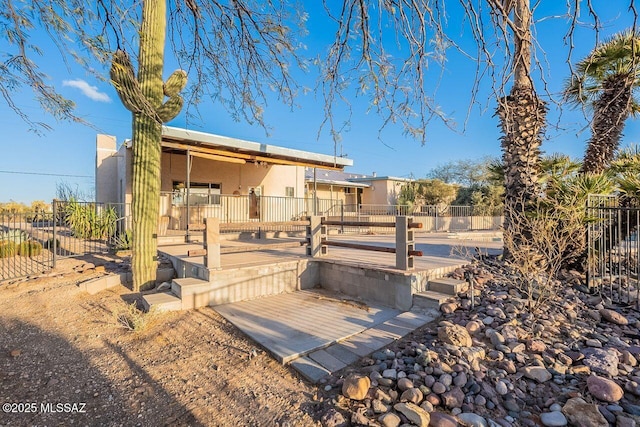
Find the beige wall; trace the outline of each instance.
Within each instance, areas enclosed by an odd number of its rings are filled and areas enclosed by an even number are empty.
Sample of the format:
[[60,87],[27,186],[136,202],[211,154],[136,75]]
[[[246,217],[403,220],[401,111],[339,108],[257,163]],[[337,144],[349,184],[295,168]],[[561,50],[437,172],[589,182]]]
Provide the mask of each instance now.
[[393,205],[397,204],[397,201],[403,182],[392,180],[371,180],[370,187],[363,189],[362,204],[385,205]]
[[[193,159],[190,177],[191,182],[205,182],[221,184],[221,193],[229,195],[237,191],[245,195],[249,193],[249,189],[255,187],[262,187],[262,195],[286,197],[286,187],[294,187],[294,197],[304,197],[304,167],[283,165],[257,166],[251,163],[243,164],[229,163],[194,157]],[[172,191],[173,181],[186,181],[186,156],[182,154],[174,154],[162,153],[162,178],[161,191]]]
[[[332,186],[324,184],[317,184],[317,193],[318,199],[332,200],[338,203],[345,203],[346,199],[346,194],[343,187],[337,186]],[[308,186],[308,197],[312,197],[314,188],[313,183],[309,183]]]
[[96,159],[95,182],[95,194],[96,202],[103,203],[114,203],[119,201],[118,196],[118,188],[113,184],[117,182],[118,170],[118,164],[116,154],[116,140],[115,136],[98,134],[96,138]]

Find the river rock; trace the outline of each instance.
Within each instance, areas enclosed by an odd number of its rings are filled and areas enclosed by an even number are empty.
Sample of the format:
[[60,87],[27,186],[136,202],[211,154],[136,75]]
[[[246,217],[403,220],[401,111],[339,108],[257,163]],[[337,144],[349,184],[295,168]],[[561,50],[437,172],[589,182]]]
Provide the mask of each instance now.
[[593,375],[587,378],[587,386],[590,394],[602,401],[610,402],[614,403],[619,401],[623,397],[624,393],[623,389],[618,384],[612,380]]
[[371,383],[369,378],[367,376],[352,374],[347,377],[344,382],[342,386],[342,394],[346,397],[353,400],[363,400],[367,394]]
[[585,356],[582,362],[585,366],[589,367],[592,372],[607,375],[613,377],[618,375],[618,356],[616,350],[611,349],[587,348],[582,350],[582,352]]
[[451,415],[445,413],[439,412],[432,412],[430,415],[430,422],[429,427],[456,427],[459,425],[456,419]]
[[449,325],[438,328],[438,338],[445,343],[450,344],[461,347],[471,347],[472,343],[471,337],[467,329],[459,325]]
[[545,427],[562,427],[567,425],[567,420],[564,414],[560,411],[551,411],[553,412],[542,413],[540,416],[540,420]]
[[404,391],[401,396],[400,399],[401,402],[410,402],[419,405],[423,399],[423,393],[417,388],[411,388]]
[[607,309],[602,309],[598,311],[602,318],[612,323],[619,325],[626,325],[629,323],[627,318],[621,314],[613,310]]
[[457,387],[453,387],[450,391],[443,394],[442,396],[442,400],[445,406],[450,409],[457,408],[461,407],[464,401],[465,395],[461,388]]
[[463,413],[456,415],[461,425],[467,427],[488,427],[487,421],[479,415],[472,413]]
[[403,414],[406,418],[414,424],[419,427],[428,427],[430,420],[430,414],[420,407],[414,404],[410,403],[399,403],[394,405],[394,409],[399,412]]
[[401,421],[400,417],[397,415],[393,413],[386,413],[378,418],[378,420],[381,424],[384,427],[397,427],[400,425]]
[[544,383],[552,378],[552,374],[545,368],[540,366],[528,366],[521,369],[525,377],[535,380],[540,383]]
[[587,403],[584,399],[577,397],[568,400],[562,409],[568,420],[572,425],[588,427],[609,427],[609,423],[606,419],[600,412],[597,405]]
[[404,391],[413,388],[413,382],[408,378],[402,378],[398,380],[397,385],[397,386],[400,391]]

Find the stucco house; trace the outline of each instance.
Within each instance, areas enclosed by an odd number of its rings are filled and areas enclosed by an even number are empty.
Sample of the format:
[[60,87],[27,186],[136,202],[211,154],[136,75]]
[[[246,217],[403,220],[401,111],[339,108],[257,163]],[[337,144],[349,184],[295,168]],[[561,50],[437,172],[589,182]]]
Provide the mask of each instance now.
[[307,187],[307,194],[313,194],[316,190],[319,198],[333,201],[334,206],[342,204],[346,212],[351,212],[368,210],[372,213],[377,212],[381,214],[392,213],[398,203],[401,188],[405,184],[411,182],[411,179],[388,176],[378,176],[374,173],[369,175],[346,172],[338,170],[321,170],[310,168],[305,169],[305,179]]
[[[189,224],[208,216],[216,216],[225,222],[258,221],[278,221],[287,220],[310,213],[309,199],[314,196],[305,191],[305,171],[309,169],[339,171],[353,164],[352,159],[276,146],[174,127],[163,127],[162,135],[161,182],[161,215],[169,220],[168,229],[184,229]],[[98,135],[97,140],[95,196],[98,203],[122,203],[126,205],[131,203],[132,147],[131,141],[127,140],[118,147],[115,136]]]

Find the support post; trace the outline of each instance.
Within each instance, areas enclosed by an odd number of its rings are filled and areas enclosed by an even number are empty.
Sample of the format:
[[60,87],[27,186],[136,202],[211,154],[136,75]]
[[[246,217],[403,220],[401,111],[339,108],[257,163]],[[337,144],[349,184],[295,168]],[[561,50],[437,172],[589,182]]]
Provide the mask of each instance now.
[[327,254],[327,246],[322,244],[322,241],[326,239],[327,235],[327,230],[325,225],[322,225],[323,217],[317,216],[310,216],[310,224],[307,229],[307,239],[309,240],[309,244],[307,247],[307,255],[315,258],[323,256]]
[[57,227],[58,205],[58,200],[54,199],[52,203],[53,213],[53,233],[52,246],[53,250],[52,261],[52,268],[56,269],[57,257],[57,250],[58,252],[57,243]]
[[204,242],[204,248],[206,252],[204,259],[204,263],[207,269],[220,269],[221,265],[220,256],[221,252],[220,247],[220,225],[219,227],[220,220],[216,217],[209,217],[205,219]]
[[409,225],[412,221],[412,217],[402,216],[396,216],[396,268],[400,270],[409,270],[414,268],[414,259],[410,252],[415,250],[414,235],[413,230],[409,229]]
[[187,150],[186,157],[186,238],[185,236],[186,243],[190,243],[190,233],[189,229],[190,217],[190,183],[191,161],[191,157],[190,150]]

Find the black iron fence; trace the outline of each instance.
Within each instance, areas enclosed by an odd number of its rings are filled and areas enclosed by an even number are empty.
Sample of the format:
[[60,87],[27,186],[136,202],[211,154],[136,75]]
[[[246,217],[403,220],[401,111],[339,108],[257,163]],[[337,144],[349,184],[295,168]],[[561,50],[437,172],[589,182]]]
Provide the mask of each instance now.
[[44,272],[54,267],[57,259],[129,249],[132,240],[130,218],[128,214],[128,207],[123,204],[107,204],[73,201],[61,201],[53,200],[51,212],[0,212],[0,281],[27,276]]
[[638,281],[640,270],[640,240],[638,234],[640,227],[640,208],[619,206],[617,198],[609,196],[591,196],[588,202],[587,211],[589,222],[587,233],[588,254],[587,283],[590,291],[606,295],[616,303],[627,304],[637,303],[640,292]]
[[54,221],[52,213],[40,212],[29,212],[25,213],[5,212],[0,214],[0,280],[22,277],[45,272],[52,268],[54,263],[53,236],[53,227]]

